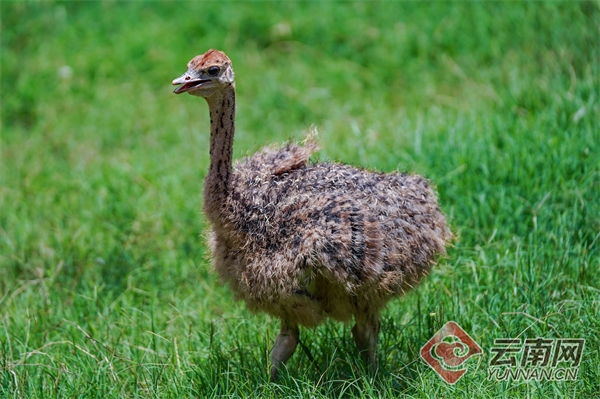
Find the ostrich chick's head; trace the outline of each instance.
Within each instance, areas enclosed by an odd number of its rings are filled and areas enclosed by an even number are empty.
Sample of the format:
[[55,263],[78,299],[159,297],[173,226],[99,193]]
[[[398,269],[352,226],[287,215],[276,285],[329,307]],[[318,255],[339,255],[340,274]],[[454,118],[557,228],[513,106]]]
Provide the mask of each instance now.
[[182,85],[173,91],[176,94],[187,92],[192,95],[208,98],[214,93],[222,90],[229,85],[234,85],[234,74],[231,65],[230,59],[222,52],[217,50],[211,49],[204,54],[196,56],[187,64],[188,71],[171,83],[174,85]]

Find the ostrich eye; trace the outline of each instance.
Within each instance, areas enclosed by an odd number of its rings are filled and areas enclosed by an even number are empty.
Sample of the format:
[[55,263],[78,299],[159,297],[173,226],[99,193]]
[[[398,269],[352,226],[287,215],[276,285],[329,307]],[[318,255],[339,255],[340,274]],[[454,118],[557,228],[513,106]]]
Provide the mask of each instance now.
[[209,76],[216,76],[219,72],[220,71],[219,67],[214,66],[207,68],[207,72]]

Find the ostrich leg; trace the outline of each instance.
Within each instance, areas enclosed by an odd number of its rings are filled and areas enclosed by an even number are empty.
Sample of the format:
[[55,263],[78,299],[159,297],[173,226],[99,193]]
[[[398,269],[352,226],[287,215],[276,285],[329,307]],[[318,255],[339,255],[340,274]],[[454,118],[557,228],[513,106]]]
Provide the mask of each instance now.
[[379,319],[379,314],[375,315],[355,315],[356,324],[354,326],[351,331],[359,352],[366,364],[370,372],[374,374],[377,369],[376,351],[380,326]]
[[297,325],[291,325],[282,319],[280,332],[277,336],[275,342],[271,355],[271,361],[272,365],[271,372],[271,382],[277,380],[280,368],[292,355],[298,343],[298,339],[299,329]]

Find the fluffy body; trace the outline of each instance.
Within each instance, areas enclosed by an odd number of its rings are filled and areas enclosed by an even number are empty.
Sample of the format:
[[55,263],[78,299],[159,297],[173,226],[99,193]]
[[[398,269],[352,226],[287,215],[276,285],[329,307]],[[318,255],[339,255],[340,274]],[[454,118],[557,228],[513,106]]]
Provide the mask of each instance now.
[[267,148],[235,165],[230,193],[226,198],[224,218],[211,233],[210,245],[217,273],[250,308],[312,328],[328,317],[348,323],[354,315],[377,313],[391,299],[401,295],[428,273],[437,256],[445,254],[445,245],[452,238],[444,216],[439,208],[434,190],[424,177],[400,173],[377,173],[338,163],[310,163],[310,154],[318,148],[314,142],[308,141],[304,146],[289,144],[281,148]]

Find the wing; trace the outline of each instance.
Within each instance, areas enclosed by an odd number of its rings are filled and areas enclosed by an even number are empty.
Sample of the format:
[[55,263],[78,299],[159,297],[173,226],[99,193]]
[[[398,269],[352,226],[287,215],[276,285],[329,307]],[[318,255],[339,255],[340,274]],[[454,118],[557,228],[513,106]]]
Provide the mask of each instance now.
[[242,178],[252,178],[264,176],[278,175],[295,170],[307,164],[312,154],[320,149],[318,143],[314,140],[314,136],[311,135],[304,141],[302,146],[295,143],[289,143],[283,146],[275,146],[265,147],[251,157],[245,158],[238,162],[234,166],[237,174]]

